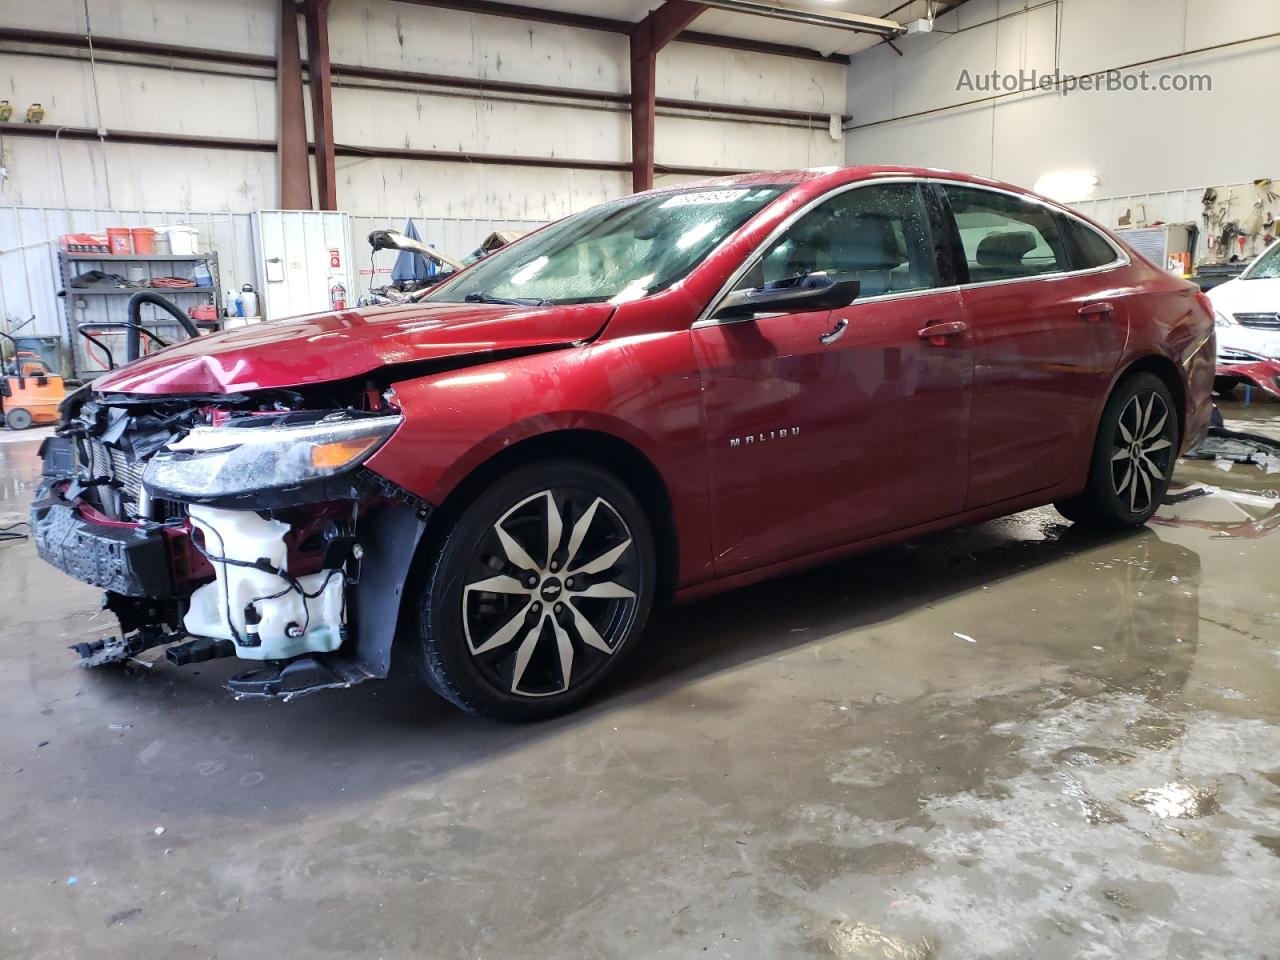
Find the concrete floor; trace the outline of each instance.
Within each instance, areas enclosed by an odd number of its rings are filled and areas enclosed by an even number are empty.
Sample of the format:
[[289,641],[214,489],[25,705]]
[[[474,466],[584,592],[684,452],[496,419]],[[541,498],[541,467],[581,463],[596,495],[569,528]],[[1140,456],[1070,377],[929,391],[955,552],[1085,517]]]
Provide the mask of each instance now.
[[[1179,482],[1212,484],[1222,492],[1165,510],[1150,528],[1112,539],[1081,533],[1047,509],[939,536],[667,613],[657,620],[630,679],[583,713],[538,727],[507,727],[465,718],[405,678],[283,704],[236,703],[220,687],[232,664],[88,672],[74,669],[67,644],[113,630],[91,590],[39,565],[29,543],[0,545],[0,958],[548,957],[1153,958],[1278,957],[1276,911],[1280,904],[1280,593],[1280,473],[1183,463]],[[0,525],[25,509],[36,468],[34,442],[0,443]],[[1228,417],[1280,415],[1274,406],[1228,411]]]

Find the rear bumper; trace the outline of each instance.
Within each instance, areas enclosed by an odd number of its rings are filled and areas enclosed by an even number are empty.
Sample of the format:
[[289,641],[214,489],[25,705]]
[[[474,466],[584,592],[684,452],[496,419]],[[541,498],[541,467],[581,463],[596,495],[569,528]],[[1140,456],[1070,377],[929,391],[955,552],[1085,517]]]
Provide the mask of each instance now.
[[55,490],[49,490],[32,504],[30,526],[39,557],[77,580],[129,597],[165,599],[175,596],[168,539],[160,529],[147,529],[141,526],[95,522],[84,517],[76,506],[66,500]]

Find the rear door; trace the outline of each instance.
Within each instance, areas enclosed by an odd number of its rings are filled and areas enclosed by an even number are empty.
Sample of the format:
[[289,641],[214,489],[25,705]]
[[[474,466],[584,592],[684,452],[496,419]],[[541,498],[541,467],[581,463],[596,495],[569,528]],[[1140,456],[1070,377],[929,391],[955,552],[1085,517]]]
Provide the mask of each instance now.
[[828,273],[838,280],[857,279],[861,295],[847,308],[768,315],[736,322],[698,321],[692,332],[703,380],[717,575],[736,573],[959,512],[964,503],[970,392],[973,354],[954,277],[940,277],[925,195],[917,182],[860,185],[829,197],[785,229],[732,287],[752,290],[805,273]]
[[1126,262],[1110,241],[1083,223],[1029,198],[984,188],[946,184],[937,186],[952,211],[960,270],[968,275],[961,288],[965,315],[974,339],[975,360],[967,509],[973,509],[1054,487],[1076,472],[1092,447],[1100,407],[1127,340],[1127,290],[1117,285],[1119,273],[1110,269]]

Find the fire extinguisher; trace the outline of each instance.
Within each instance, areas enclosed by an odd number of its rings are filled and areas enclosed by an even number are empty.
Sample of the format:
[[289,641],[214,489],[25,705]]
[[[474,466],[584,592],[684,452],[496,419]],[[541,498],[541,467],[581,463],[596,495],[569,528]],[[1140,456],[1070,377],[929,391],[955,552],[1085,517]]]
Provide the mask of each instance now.
[[335,310],[345,309],[347,292],[341,280],[336,280],[329,289],[331,308]]

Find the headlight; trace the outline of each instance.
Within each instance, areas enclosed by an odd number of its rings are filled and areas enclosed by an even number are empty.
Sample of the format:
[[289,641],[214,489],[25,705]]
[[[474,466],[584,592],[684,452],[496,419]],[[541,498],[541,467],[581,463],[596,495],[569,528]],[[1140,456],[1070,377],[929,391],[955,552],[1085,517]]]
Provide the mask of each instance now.
[[143,483],[152,494],[180,498],[213,498],[296,486],[305,482],[338,475],[366,460],[394,431],[403,419],[399,416],[364,416],[336,413],[315,421],[293,426],[274,417],[244,418],[243,424],[195,428],[187,436],[156,453],[145,467]]
[[1233,325],[1233,321],[1227,316],[1221,312],[1215,311],[1215,326],[1219,328],[1229,327]]

